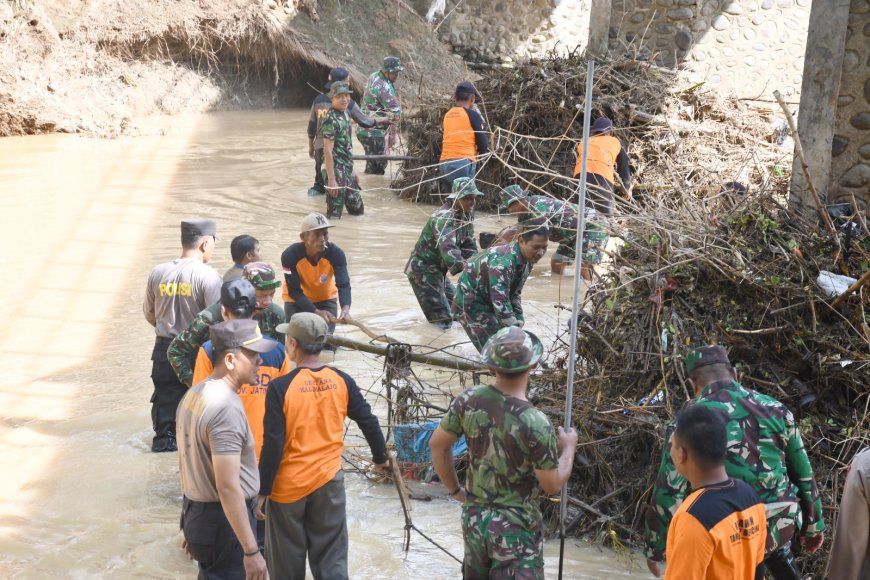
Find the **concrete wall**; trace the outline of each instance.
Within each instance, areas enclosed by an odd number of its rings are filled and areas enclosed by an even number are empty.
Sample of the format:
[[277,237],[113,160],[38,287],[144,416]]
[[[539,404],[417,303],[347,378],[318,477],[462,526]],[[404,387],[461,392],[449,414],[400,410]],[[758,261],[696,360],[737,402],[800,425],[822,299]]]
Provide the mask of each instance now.
[[[743,96],[768,99],[775,88],[787,96],[798,95],[800,91],[804,52],[811,0],[612,0],[609,36],[609,49],[622,52],[630,51],[670,68],[681,62],[688,82],[705,82],[717,88]],[[469,61],[511,62],[519,58],[542,56],[553,50],[561,54],[584,46],[589,36],[589,10],[594,0],[531,0],[521,3],[508,0],[449,0],[446,4],[447,19],[438,28],[438,35]],[[428,6],[428,0],[415,0],[415,7],[423,14]]]
[[664,66],[672,67],[680,62],[688,82],[704,82],[709,86],[743,97],[769,99],[773,90],[778,89],[785,96],[798,95],[801,87],[803,63],[811,0],[613,0],[610,35],[610,48],[614,51],[631,51]]
[[866,209],[870,208],[870,0],[852,0],[850,10],[837,112],[832,150],[831,179],[829,202],[848,201],[851,193],[855,195],[858,203]]
[[517,58],[542,56],[555,49],[563,53],[585,43],[588,36],[588,12],[593,0],[528,0],[524,2],[514,2],[510,0],[467,0],[457,4],[456,0],[446,2],[446,12],[451,13],[437,31],[441,39],[451,44],[456,52],[463,55],[472,62],[480,60],[510,63]]

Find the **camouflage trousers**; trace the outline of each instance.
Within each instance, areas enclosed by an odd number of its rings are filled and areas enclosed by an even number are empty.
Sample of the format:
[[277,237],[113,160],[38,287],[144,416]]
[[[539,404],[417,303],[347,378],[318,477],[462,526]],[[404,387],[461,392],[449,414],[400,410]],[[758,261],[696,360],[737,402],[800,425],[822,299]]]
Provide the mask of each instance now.
[[587,214],[587,220],[584,225],[583,246],[583,263],[589,265],[596,265],[601,263],[603,256],[603,250],[605,249],[609,239],[606,220],[594,210],[590,209]]
[[[601,263],[603,256],[603,252],[609,240],[606,221],[596,210],[589,208],[587,210],[583,236],[583,263],[589,265],[596,265]],[[554,241],[560,241],[553,259],[558,262],[573,262],[576,257],[576,234],[566,236]]]
[[484,507],[473,505],[464,505],[462,509],[462,527],[464,539],[463,579],[509,579],[528,580],[544,578],[543,542],[543,531],[540,523],[530,528],[513,522],[498,509]]
[[439,323],[448,328],[453,321],[450,305],[455,295],[455,288],[445,273],[412,257],[408,262],[405,272],[419,304],[428,322],[433,323]]
[[478,351],[482,351],[483,347],[489,338],[498,332],[504,325],[499,317],[489,308],[484,305],[473,302],[460,309],[454,304],[454,313],[455,317],[463,327],[472,343]]
[[781,510],[777,511],[777,504],[766,504],[768,531],[767,541],[765,549],[765,556],[769,555],[775,550],[783,546],[792,542],[797,530],[802,529],[803,519],[803,515],[798,502],[782,502],[785,504]]
[[[385,155],[385,132],[381,131],[376,132],[372,131],[365,132],[361,130],[356,134],[363,147],[366,155]],[[384,175],[387,164],[387,161],[377,161],[367,160],[366,165],[365,173],[369,174]]]
[[352,171],[352,167],[349,168],[336,165],[335,170],[336,180],[338,187],[338,191],[333,195],[333,190],[327,190],[326,201],[326,217],[332,219],[341,219],[346,204],[348,212],[352,215],[362,215],[364,212],[364,203],[361,195],[359,183],[357,178]]

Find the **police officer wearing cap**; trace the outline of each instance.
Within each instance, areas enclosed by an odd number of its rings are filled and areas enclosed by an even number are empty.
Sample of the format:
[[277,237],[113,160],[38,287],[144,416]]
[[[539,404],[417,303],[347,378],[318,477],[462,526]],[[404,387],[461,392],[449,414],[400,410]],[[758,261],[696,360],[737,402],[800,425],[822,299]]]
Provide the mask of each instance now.
[[441,192],[451,192],[453,180],[460,177],[474,177],[476,173],[476,164],[478,157],[488,152],[488,134],[485,129],[483,119],[477,109],[477,103],[481,97],[472,82],[467,80],[459,83],[454,92],[455,105],[443,117],[443,136],[439,170],[441,177]]
[[[334,319],[348,317],[351,304],[351,288],[346,255],[337,245],[329,242],[329,229],[333,227],[325,216],[319,213],[310,213],[303,219],[300,229],[300,241],[288,246],[282,254],[281,261],[285,279],[283,294],[285,312],[288,322],[296,312],[310,312],[320,316],[329,324],[330,334],[334,329]],[[339,302],[341,306],[341,313],[339,316]]]
[[[361,103],[361,107],[364,113],[379,119],[396,120],[401,114],[401,108],[395,85],[400,72],[404,70],[399,58],[394,56],[386,56],[384,60],[381,69],[371,74],[368,78]],[[387,147],[386,139],[388,130],[380,127],[367,128],[361,124],[357,131],[357,136],[365,151],[366,155],[385,155]],[[382,160],[367,160],[365,174],[384,175],[387,162]]]
[[[495,384],[474,386],[457,396],[430,440],[434,469],[452,497],[462,502],[462,524],[465,547],[462,577],[466,579],[509,578],[543,578],[543,531],[542,514],[532,496],[538,485],[548,494],[557,493],[570,476],[578,437],[575,430],[554,429],[545,414],[528,401],[526,392],[530,373],[538,364],[543,354],[543,346],[535,335],[516,327],[505,327],[491,337],[484,346],[480,359],[496,375]],[[467,440],[469,459],[465,485],[459,482],[455,468],[452,446],[463,434]],[[510,542],[498,541],[502,538],[510,538]]]
[[198,218],[181,221],[181,237],[182,253],[180,258],[156,266],[150,274],[146,286],[143,310],[145,318],[155,329],[156,339],[152,354],[152,380],[155,388],[151,398],[153,427],[155,434],[152,443],[152,452],[177,451],[175,435],[176,407],[188,388],[178,379],[167,358],[167,350],[173,339],[190,324],[196,314],[219,299],[222,280],[220,275],[207,264],[214,250],[216,238],[216,223],[209,219]]
[[214,371],[210,376],[187,391],[178,408],[177,417],[181,489],[183,496],[182,527],[187,552],[199,563],[200,578],[247,579],[265,580],[267,574],[265,561],[258,547],[255,529],[256,496],[260,485],[254,437],[238,393],[243,384],[255,384],[261,360],[259,356],[277,348],[279,343],[261,336],[256,321],[239,319],[221,322],[209,328],[214,353]]
[[[764,562],[769,575],[776,580],[801,580],[791,550],[792,543],[799,542],[808,553],[816,552],[823,542],[825,526],[820,496],[798,427],[791,412],[776,399],[745,387],[737,381],[737,373],[731,364],[725,348],[721,346],[704,346],[689,352],[685,363],[688,381],[697,397],[693,404],[706,407],[719,414],[726,424],[727,442],[725,469],[729,477],[741,480],[753,487],[765,504],[769,536]],[[688,481],[676,469],[670,455],[670,433],[665,443],[661,465],[645,517],[647,565],[653,574],[659,577],[664,557],[668,531],[674,513],[688,494]]]
[[[325,194],[325,184],[323,172],[323,142],[320,130],[325,116],[332,104],[332,99],[325,93],[320,93],[312,103],[307,131],[309,147],[309,157],[315,160],[315,181],[313,186],[307,191],[310,196]],[[347,110],[352,120],[361,126],[369,127],[374,126],[376,121],[364,113],[352,98],[348,105]],[[349,84],[351,82],[348,70],[342,67],[334,67],[329,74],[328,81],[324,87],[328,93],[334,82],[343,82]]]

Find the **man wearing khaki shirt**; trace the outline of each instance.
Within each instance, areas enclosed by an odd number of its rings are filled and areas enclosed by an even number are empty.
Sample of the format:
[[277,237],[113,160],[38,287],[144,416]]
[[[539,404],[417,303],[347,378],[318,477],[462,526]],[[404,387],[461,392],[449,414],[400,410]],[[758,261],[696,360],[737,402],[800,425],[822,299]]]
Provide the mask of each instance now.
[[846,480],[841,501],[838,520],[831,550],[827,579],[832,580],[854,580],[870,578],[870,557],[868,541],[870,534],[870,448],[865,448],[854,457]]
[[210,328],[215,368],[208,378],[189,389],[179,405],[176,418],[183,511],[181,521],[187,553],[199,563],[200,578],[219,578],[225,580],[264,580],[267,576],[265,560],[259,550],[255,530],[254,508],[260,484],[253,434],[238,394],[242,384],[255,382],[259,371],[260,353],[268,352],[278,346],[277,342],[262,337],[256,321],[249,319],[236,319],[218,323]]

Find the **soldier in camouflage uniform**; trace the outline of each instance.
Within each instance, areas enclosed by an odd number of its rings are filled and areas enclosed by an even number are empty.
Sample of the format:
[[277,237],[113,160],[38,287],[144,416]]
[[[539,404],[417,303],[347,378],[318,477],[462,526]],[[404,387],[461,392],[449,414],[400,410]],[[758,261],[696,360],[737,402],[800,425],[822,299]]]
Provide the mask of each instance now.
[[480,351],[487,340],[502,328],[508,326],[522,326],[524,322],[521,300],[522,289],[532,267],[546,252],[549,232],[546,226],[540,226],[522,233],[517,240],[508,244],[491,247],[467,263],[464,271],[458,280],[456,293],[452,306],[454,318],[459,320],[475,347]]
[[[401,116],[401,108],[394,83],[403,69],[399,57],[389,56],[384,59],[382,67],[368,78],[360,107],[365,115],[381,118],[387,115],[391,120]],[[367,155],[385,155],[386,130],[381,128],[367,128],[360,126],[357,131],[357,136]],[[365,173],[381,175],[385,174],[386,161],[379,161],[367,160]]]
[[[324,167],[327,177],[326,218],[340,219],[346,204],[350,215],[363,215],[364,207],[357,178],[353,173],[351,117],[347,110],[350,102],[351,88],[345,83],[337,82],[332,85],[329,94],[333,104],[325,115],[320,129],[324,150]],[[384,126],[390,123],[390,119],[382,119],[375,122],[375,126]]]
[[[199,349],[209,338],[209,327],[226,319],[224,314],[229,306],[224,303],[224,288],[232,282],[227,282],[222,287],[221,300],[198,313],[188,328],[181,332],[170,344],[167,355],[170,364],[181,382],[188,386],[192,386],[193,374],[193,362]],[[253,317],[258,323],[262,334],[283,343],[285,337],[276,330],[277,326],[287,321],[283,309],[272,302],[276,289],[281,286],[281,280],[272,266],[263,262],[253,262],[246,265],[243,270],[243,280],[247,280],[254,288],[255,300]]]
[[[799,430],[790,411],[774,398],[746,388],[736,381],[737,376],[722,346],[705,346],[690,352],[686,359],[686,371],[697,398],[693,404],[707,407],[721,414],[727,425],[728,450],[724,466],[729,476],[744,481],[754,488],[765,504],[769,533],[765,561],[768,572],[775,580],[798,580],[802,578],[795,567],[790,545],[798,536],[804,549],[811,553],[821,547],[825,526],[820,498],[811,467]],[[676,471],[670,453],[670,432],[667,439],[659,472],[645,516],[647,565],[656,576],[660,574],[659,564],[664,558],[668,528],[674,513],[689,492],[687,480]]]
[[[309,145],[309,157],[315,160],[315,183],[308,191],[309,196],[322,195],[326,193],[325,186],[326,177],[323,168],[323,144],[321,132],[322,122],[331,106],[331,98],[326,94],[321,93],[314,100],[311,107],[307,130]],[[351,99],[347,107],[348,112],[354,122],[363,127],[374,127],[378,121],[363,114],[360,107]],[[333,83],[338,81],[346,84],[350,84],[349,72],[344,67],[336,67],[330,70],[328,81],[325,88],[328,92],[331,88]]]
[[[526,399],[529,373],[538,363],[543,353],[543,345],[534,335],[515,327],[500,329],[485,345],[481,359],[497,375],[494,386],[475,386],[458,395],[430,440],[434,467],[441,481],[450,491],[450,496],[462,502],[462,526],[465,546],[463,579],[544,579],[542,514],[533,496],[538,484],[548,494],[557,493],[570,476],[577,442],[577,431],[558,428],[558,436],[546,416]],[[463,435],[467,438],[469,462],[465,487],[458,482],[451,446]]]
[[[554,274],[562,274],[566,264],[573,262],[576,256],[576,237],[578,214],[578,209],[576,204],[541,195],[530,195],[517,185],[510,185],[503,189],[503,203],[500,211],[518,215],[518,224],[530,219],[544,219],[550,229],[550,240],[559,243],[556,253],[551,257],[551,269]],[[608,241],[605,224],[600,219],[597,211],[587,206],[585,216],[583,243],[583,259],[580,272],[586,281],[592,280],[592,267],[602,261],[602,252]],[[503,239],[510,239],[516,231],[512,228],[502,235]]]
[[476,186],[472,178],[463,177],[455,180],[449,200],[430,217],[423,229],[405,269],[406,274],[427,320],[446,329],[452,325],[451,303],[455,295],[455,289],[447,276],[448,272],[455,275],[462,271],[467,260],[477,253],[478,249],[474,240],[473,225],[473,212],[475,198],[484,195]]

